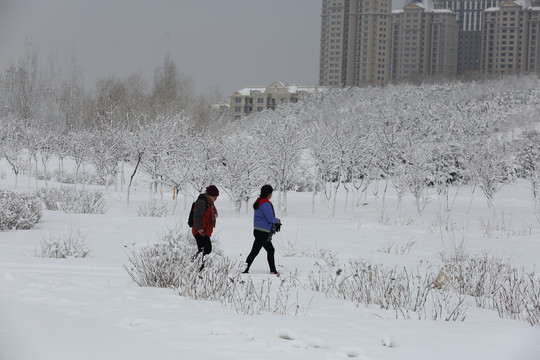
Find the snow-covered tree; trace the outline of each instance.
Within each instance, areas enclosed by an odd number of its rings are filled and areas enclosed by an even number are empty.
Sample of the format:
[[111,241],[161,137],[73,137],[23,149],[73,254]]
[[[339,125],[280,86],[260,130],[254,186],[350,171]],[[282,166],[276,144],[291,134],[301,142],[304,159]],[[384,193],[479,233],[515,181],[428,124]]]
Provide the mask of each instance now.
[[234,134],[236,135],[223,136],[219,144],[219,152],[221,156],[220,163],[220,183],[225,191],[230,197],[234,203],[236,214],[240,213],[242,202],[246,201],[246,212],[248,207],[247,202],[254,192],[260,187],[262,175],[262,169],[264,165],[261,155],[261,145],[257,139],[247,134]]
[[163,174],[168,173],[167,165],[169,162],[169,158],[173,155],[172,151],[177,137],[176,129],[178,121],[182,121],[181,116],[165,117],[159,116],[153,121],[143,125],[139,128],[134,137],[131,149],[136,151],[133,155],[140,158],[140,168],[151,176],[151,185],[153,189],[151,193],[153,198],[156,196],[159,184],[163,184]]
[[10,78],[10,84],[6,87],[7,91],[8,106],[10,110],[14,115],[23,121],[35,117],[36,104],[39,98],[39,76],[38,52],[36,47],[30,38],[25,39],[25,48],[23,56],[16,64],[12,62],[10,66],[8,77]]
[[282,214],[287,215],[287,191],[294,188],[295,182],[298,180],[300,155],[304,145],[304,131],[302,131],[302,125],[297,118],[276,111],[274,112],[267,112],[260,134],[261,150],[266,171],[269,179],[274,183],[276,188],[280,193],[278,200],[278,205]]
[[[464,168],[464,152],[462,144],[457,141],[449,140],[432,143],[431,154],[431,160],[429,166],[430,176],[438,196],[438,215],[441,221],[441,224],[446,223],[447,225],[451,213],[453,209],[455,200],[461,187],[466,183],[466,171]],[[453,189],[453,196],[450,195]]]
[[333,217],[335,214],[338,189],[345,183],[351,181],[354,152],[361,141],[355,132],[351,131],[353,125],[352,118],[346,115],[337,112],[332,114],[328,114],[313,125],[310,135],[311,144],[310,148],[312,157],[315,161],[316,173],[316,177],[324,189],[324,193],[327,201],[331,201],[329,216]]
[[213,133],[206,133],[193,138],[187,153],[186,158],[187,173],[186,180],[189,185],[198,193],[203,193],[206,187],[212,184],[218,184],[220,180],[219,170],[222,165],[222,157],[219,151],[218,145]]
[[67,133],[59,131],[52,139],[52,149],[54,150],[54,154],[58,159],[58,174],[60,183],[63,184],[64,180],[64,159],[69,156],[70,146],[70,140]]
[[184,115],[179,115],[171,126],[170,131],[174,135],[174,139],[171,144],[171,148],[168,156],[164,158],[164,170],[161,176],[163,183],[172,188],[175,193],[184,192],[185,196],[189,192],[187,178],[190,172],[190,166],[192,163],[192,153],[194,144],[199,137],[192,129],[193,125],[192,120],[188,117]]
[[381,110],[374,114],[376,126],[374,130],[374,134],[376,141],[376,148],[378,169],[381,175],[384,179],[382,199],[382,204],[380,204],[381,220],[385,221],[387,217],[386,200],[387,194],[395,169],[395,165],[401,160],[399,157],[403,144],[408,138],[408,134],[402,130],[403,115],[398,112],[396,108],[385,101]]
[[111,126],[104,129],[93,132],[90,142],[90,161],[93,165],[98,175],[105,184],[108,190],[109,183],[113,181],[116,189],[117,185],[117,179],[116,179],[119,169],[119,165],[125,153],[125,133],[119,129]]
[[38,129],[40,130],[39,147],[39,156],[41,160],[41,164],[43,168],[44,174],[45,187],[47,187],[49,175],[48,170],[48,165],[55,152],[55,144],[60,143],[54,139],[61,138],[60,131],[57,130],[54,125],[49,126],[39,126]]
[[15,189],[18,184],[18,176],[21,170],[24,166],[25,145],[21,135],[23,132],[22,124],[18,118],[11,114],[8,114],[8,116],[3,118],[1,125],[0,140],[0,153],[4,156],[11,167],[15,175]]
[[467,154],[466,163],[468,169],[486,197],[488,204],[493,216],[496,217],[495,200],[495,195],[505,184],[509,184],[515,180],[516,170],[516,161],[515,157],[510,151],[509,145],[503,140],[495,138],[488,138],[486,139],[480,139],[476,142],[471,144]]
[[[20,127],[21,131],[20,135],[22,140],[24,140],[24,144],[27,154],[27,166],[28,186],[30,186],[31,178],[34,174],[35,186],[37,189],[38,185],[38,156],[41,144],[41,134],[34,119],[28,119],[22,123]],[[32,165],[34,169],[32,174]]]
[[419,215],[422,215],[425,208],[431,200],[432,185],[432,181],[430,169],[431,160],[430,155],[431,150],[430,145],[432,144],[425,144],[423,145],[417,144],[412,151],[410,159],[414,159],[409,164],[406,172],[404,178],[406,188],[414,197],[417,210]]
[[71,131],[67,134],[70,141],[69,148],[69,153],[75,162],[76,167],[75,168],[74,187],[76,190],[79,179],[79,173],[80,169],[84,162],[90,159],[90,141],[93,135],[90,131],[84,130],[77,131]]
[[152,98],[156,113],[166,116],[171,116],[177,114],[182,111],[187,109],[192,97],[192,89],[191,80],[187,77],[181,74],[176,65],[168,54],[165,58],[162,66],[156,68],[154,72],[154,81],[152,93]]
[[529,131],[523,134],[523,140],[518,152],[519,170],[521,176],[530,182],[533,198],[535,212],[539,221],[540,221],[540,132],[535,130]]

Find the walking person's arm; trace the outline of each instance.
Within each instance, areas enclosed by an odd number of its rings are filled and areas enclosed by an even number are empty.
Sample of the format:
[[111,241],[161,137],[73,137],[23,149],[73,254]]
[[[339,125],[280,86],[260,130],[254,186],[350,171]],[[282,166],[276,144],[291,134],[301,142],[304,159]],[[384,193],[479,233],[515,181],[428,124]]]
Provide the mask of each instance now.
[[196,205],[194,211],[194,227],[201,236],[204,236],[204,229],[202,229],[202,216],[203,214],[206,209],[206,202],[200,199],[196,201]]

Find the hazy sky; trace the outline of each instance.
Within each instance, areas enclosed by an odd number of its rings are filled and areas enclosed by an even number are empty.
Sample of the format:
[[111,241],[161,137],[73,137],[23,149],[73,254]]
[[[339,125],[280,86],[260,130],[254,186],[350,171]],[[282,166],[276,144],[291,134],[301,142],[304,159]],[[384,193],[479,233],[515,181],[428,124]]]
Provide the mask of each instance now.
[[[57,53],[60,58],[74,54],[82,67],[87,87],[94,89],[95,80],[113,75],[123,77],[139,72],[151,83],[155,67],[162,65],[165,56],[169,54],[181,73],[190,77],[196,93],[215,94],[217,90],[225,98],[236,90],[248,86],[265,86],[276,80],[303,85],[318,85],[318,75],[321,0],[0,0],[0,71],[4,72],[12,61],[16,61],[23,55],[25,39],[30,38],[38,50],[40,63],[46,63],[50,53]],[[406,0],[394,0],[394,8],[401,6]]]

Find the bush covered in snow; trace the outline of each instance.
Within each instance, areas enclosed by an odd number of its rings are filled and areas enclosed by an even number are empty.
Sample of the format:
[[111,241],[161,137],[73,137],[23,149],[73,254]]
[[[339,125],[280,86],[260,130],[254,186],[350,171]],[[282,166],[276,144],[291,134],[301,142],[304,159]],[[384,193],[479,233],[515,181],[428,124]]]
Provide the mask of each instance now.
[[393,310],[397,318],[413,319],[411,318],[453,321],[464,321],[467,315],[467,310],[470,306],[495,310],[501,318],[508,318],[525,321],[532,325],[540,325],[540,278],[533,273],[519,271],[499,258],[482,255],[473,255],[463,252],[457,255],[440,254],[444,265],[435,271],[429,265],[426,269],[420,264],[415,272],[409,271],[405,268],[391,268],[361,260],[351,260],[343,266],[339,267],[322,266],[318,264],[318,269],[309,273],[309,285],[312,290],[322,292],[328,296],[346,299],[358,305],[375,305],[386,310]]
[[86,171],[81,171],[77,173],[73,172],[65,171],[61,172],[56,168],[51,176],[57,181],[64,184],[72,184],[101,185],[106,185],[104,181],[96,174],[92,172]]
[[67,213],[84,214],[102,214],[106,212],[105,205],[104,195],[101,191],[79,190],[71,188],[42,188],[35,193],[44,203],[47,210],[61,210]]
[[442,258],[445,263],[444,267],[439,273],[438,287],[448,287],[461,294],[473,298],[476,306],[497,311],[500,317],[526,321],[532,325],[540,325],[540,278],[533,272],[528,273],[519,270],[502,259],[490,256],[486,254],[478,255],[467,254],[458,257],[442,254]]
[[66,258],[71,257],[80,258],[84,258],[90,254],[91,250],[89,250],[86,244],[86,240],[87,234],[82,233],[80,229],[72,230],[68,233],[60,236],[45,238],[41,241],[40,253],[37,256],[48,258]]
[[418,268],[415,272],[409,271],[405,268],[392,268],[362,260],[349,260],[349,262],[340,267],[320,266],[309,274],[309,285],[312,290],[322,292],[328,296],[345,299],[357,305],[374,305],[386,310],[393,310],[396,318],[413,319],[427,319],[453,321],[465,321],[467,305],[463,302],[465,297],[446,289],[438,291],[433,286],[435,275],[427,269]]
[[124,267],[134,282],[141,286],[173,288],[177,294],[194,299],[216,301],[243,314],[259,314],[265,312],[280,314],[287,314],[293,310],[296,314],[300,309],[296,299],[289,298],[290,294],[297,289],[297,280],[293,277],[278,280],[278,284],[272,284],[271,280],[256,284],[249,278],[244,280],[240,274],[244,264],[238,261],[219,255],[217,251],[203,258],[195,255],[197,251],[194,240],[190,234],[179,234],[177,230],[172,230],[163,236],[160,242],[137,249],[133,248],[128,250],[129,265]]
[[0,190],[0,231],[5,231],[21,229],[31,229],[39,220],[41,218],[42,212],[40,201],[34,196],[15,193],[15,192]]
[[141,205],[138,210],[138,216],[143,217],[165,217],[168,215],[168,211],[167,204],[163,203],[159,204],[156,200],[153,199]]
[[322,250],[315,254],[305,250],[296,252],[295,256],[320,258],[322,262],[315,263],[316,269],[310,272],[305,283],[295,275],[280,279],[279,285],[273,284],[271,280],[255,285],[250,277],[244,280],[239,274],[243,267],[241,262],[214,253],[204,258],[204,267],[201,271],[203,259],[195,256],[197,250],[191,234],[179,235],[177,230],[168,232],[158,243],[138,249],[130,249],[128,254],[131,265],[124,268],[138,285],[172,288],[180,295],[195,299],[217,301],[243,314],[256,314],[266,312],[285,314],[292,308],[300,309],[297,303],[291,302],[290,295],[302,289],[324,293],[328,296],[347,300],[357,305],[374,306],[394,312],[396,318],[409,319],[425,319],[449,321],[465,321],[469,307],[485,308],[497,311],[500,317],[525,321],[533,325],[540,325],[540,279],[533,273],[520,272],[500,259],[493,257],[471,255],[465,251],[453,255],[441,254],[442,266],[436,268],[424,263],[419,264],[415,272],[403,267],[390,267],[362,260],[350,260],[343,265],[334,254],[328,255]]
[[131,266],[123,266],[134,281],[140,286],[144,286],[168,288],[170,287],[175,288],[179,286],[179,270],[188,266],[193,267],[193,257],[197,250],[195,244],[190,243],[188,239],[189,235],[181,236],[177,236],[171,231],[162,237],[162,241],[155,244],[146,246],[139,249],[128,249],[128,255]]
[[331,250],[327,249],[319,249],[303,248],[299,248],[293,241],[289,241],[280,248],[281,254],[284,257],[296,257],[315,258],[321,260],[329,266],[337,266],[339,259],[337,253]]

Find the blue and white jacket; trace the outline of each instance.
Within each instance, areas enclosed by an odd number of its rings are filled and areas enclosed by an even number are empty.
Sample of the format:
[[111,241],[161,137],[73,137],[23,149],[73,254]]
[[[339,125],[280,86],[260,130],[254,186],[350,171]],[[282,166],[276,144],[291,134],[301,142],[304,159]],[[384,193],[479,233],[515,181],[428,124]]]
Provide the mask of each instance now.
[[254,212],[254,229],[257,230],[270,233],[272,228],[272,224],[279,223],[279,219],[275,217],[274,209],[270,201],[265,198],[257,199],[256,203],[259,202],[258,206]]

